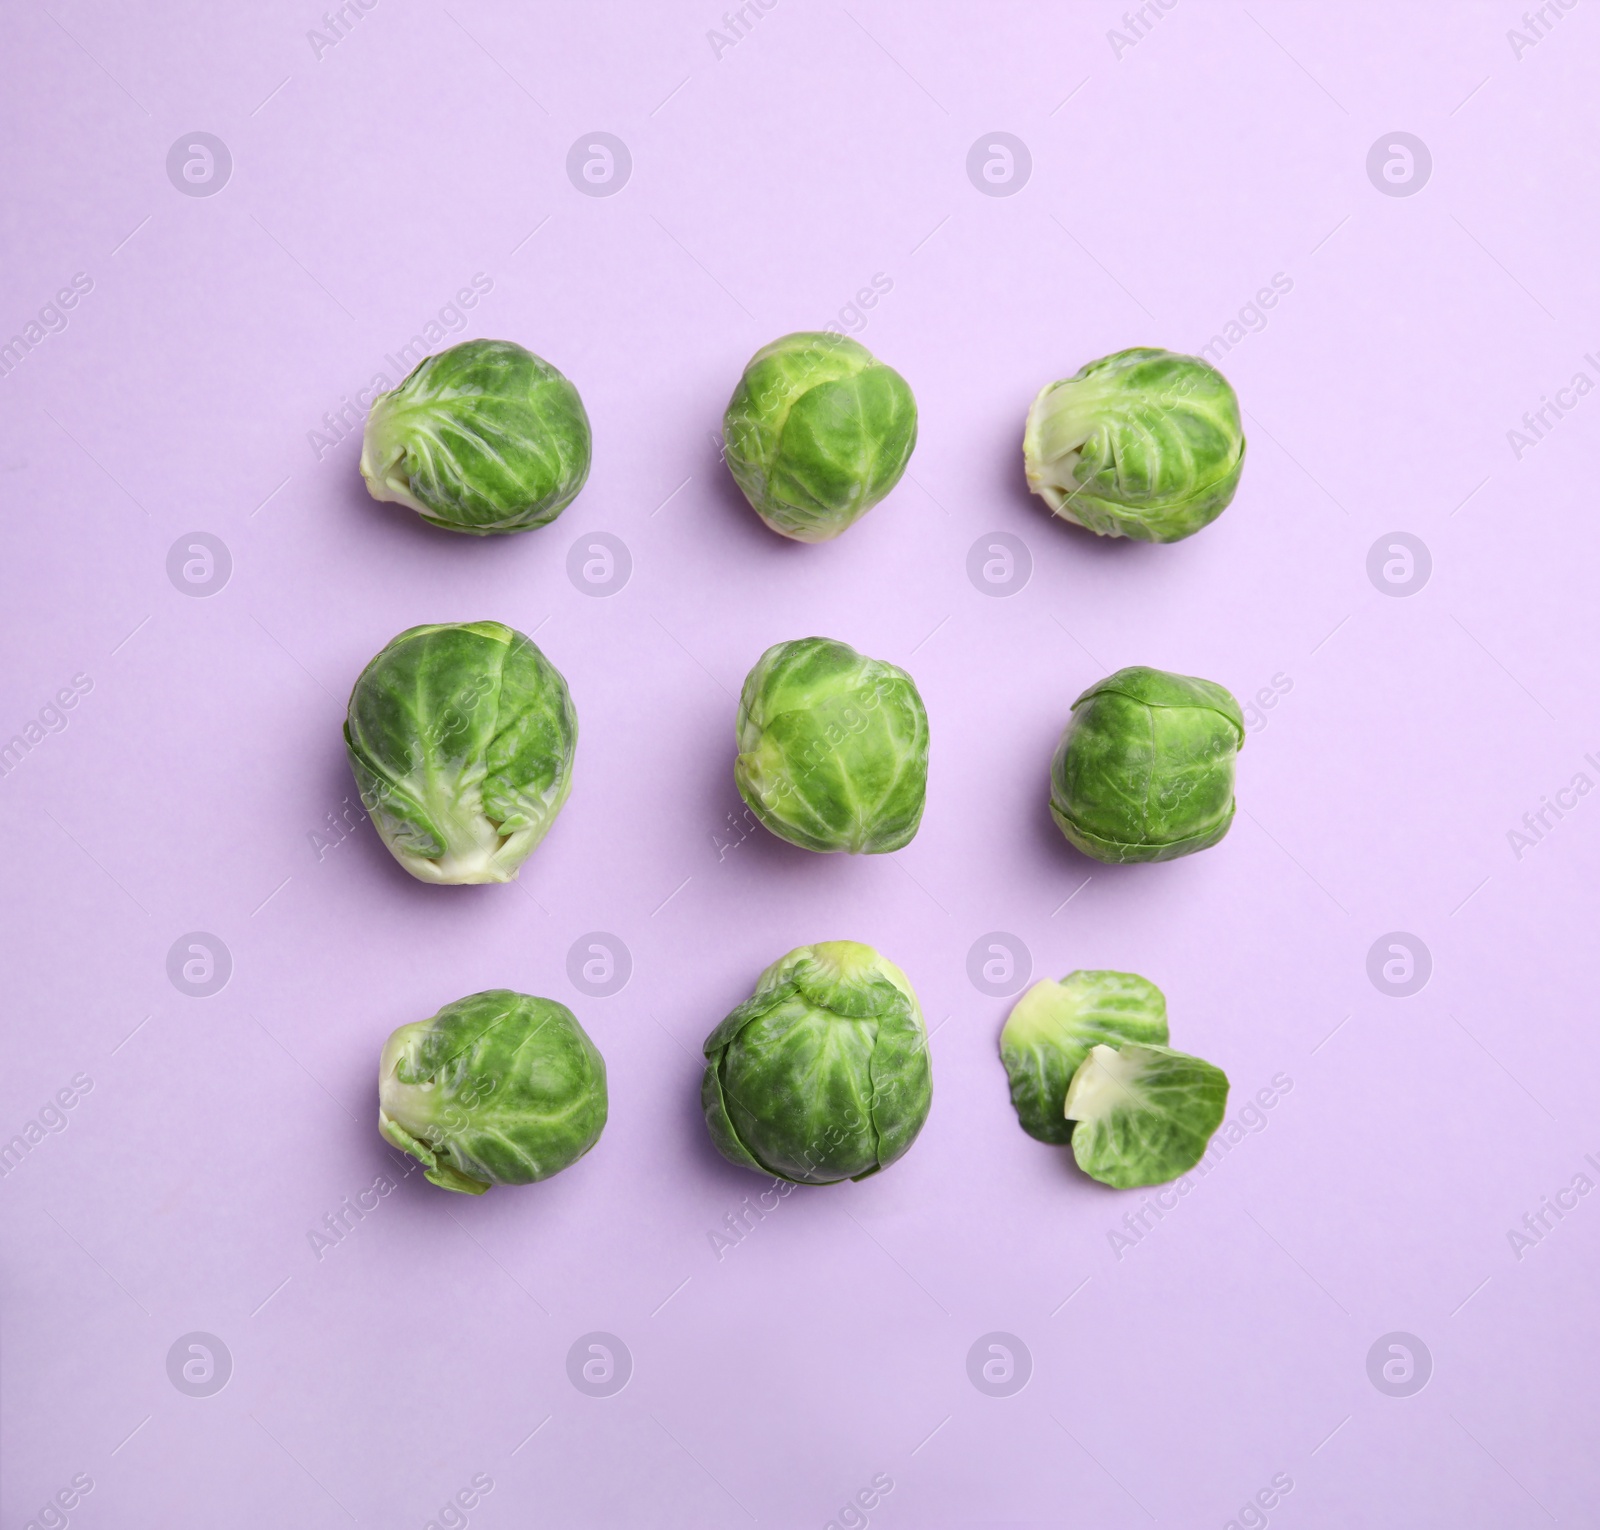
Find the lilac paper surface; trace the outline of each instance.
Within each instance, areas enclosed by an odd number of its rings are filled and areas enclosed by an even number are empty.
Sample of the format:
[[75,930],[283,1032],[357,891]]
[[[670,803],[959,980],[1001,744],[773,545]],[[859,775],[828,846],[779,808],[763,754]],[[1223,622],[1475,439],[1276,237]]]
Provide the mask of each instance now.
[[[1595,11],[1546,7],[1531,31],[1511,4],[1167,6],[881,3],[511,5],[252,8],[62,0],[9,15],[3,249],[0,487],[8,535],[0,737],[23,736],[0,783],[9,853],[7,1055],[0,1086],[4,1286],[1,1522],[85,1526],[882,1526],[1583,1524],[1596,1498],[1595,1163],[1596,575]],[[404,626],[482,617],[529,631],[568,678],[582,722],[573,798],[515,886],[440,890],[408,879],[356,812],[339,729],[353,677]],[[872,942],[911,975],[933,1031],[934,1109],[913,1151],[880,1178],[778,1198],[715,1154],[698,1115],[699,1043],[782,951],[828,937]],[[405,1176],[376,1134],[375,1062],[387,1033],[462,994],[504,984],[570,1003],[608,1059],[612,1118],[596,1150],[550,1183],[469,1200]],[[1107,1192],[1016,1127],[995,1042],[1007,1008],[998,990],[1086,966],[1143,972],[1167,992],[1174,1040],[1229,1072],[1228,1152],[1181,1197]],[[415,337],[517,339],[573,378],[594,422],[593,476],[554,526],[519,538],[453,538],[368,498],[357,471],[359,399]],[[915,843],[894,857],[813,857],[742,825],[731,737],[738,684],[769,643],[817,632],[911,669],[932,717],[929,809]],[[1145,343],[1207,353],[1239,389],[1250,445],[1239,498],[1211,529],[1170,548],[1101,541],[1050,519],[1022,482],[1020,430],[1034,391],[1107,351]],[[1129,662],[1218,679],[1250,707],[1236,825],[1219,847],[1171,865],[1101,868],[1067,848],[1046,813],[1048,758],[1076,694]],[[764,530],[718,464],[720,413],[748,355],[779,333],[833,323],[856,334],[914,386],[922,437],[902,486],[838,542],[803,548]],[[600,934],[632,963],[625,987],[599,998],[573,982]],[[198,931],[232,962],[220,992],[183,991],[187,944]]]

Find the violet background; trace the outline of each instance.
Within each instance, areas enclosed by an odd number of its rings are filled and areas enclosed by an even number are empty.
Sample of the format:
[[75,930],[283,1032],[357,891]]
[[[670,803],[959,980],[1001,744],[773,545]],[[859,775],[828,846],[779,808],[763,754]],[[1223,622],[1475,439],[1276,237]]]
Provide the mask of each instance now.
[[[318,61],[315,8],[62,0],[8,8],[0,340],[81,270],[94,291],[0,383],[0,496],[7,524],[0,738],[82,672],[94,689],[0,785],[9,867],[3,1139],[80,1071],[94,1087],[1,1182],[0,1523],[20,1527],[79,1471],[94,1478],[73,1525],[423,1526],[478,1472],[493,1477],[473,1526],[823,1526],[880,1472],[895,1484],[866,1517],[899,1527],[1224,1525],[1283,1472],[1275,1526],[1581,1524],[1600,1490],[1593,1284],[1600,1206],[1585,1199],[1519,1260],[1507,1235],[1597,1153],[1594,896],[1600,809],[1584,800],[1519,860],[1506,837],[1598,749],[1592,398],[1517,461],[1505,435],[1600,347],[1593,233],[1600,14],[1580,5],[1516,57],[1516,4],[1178,3],[1117,57],[1118,5],[781,0],[716,57],[716,4],[376,4]],[[366,827],[318,859],[310,838],[352,793],[338,728],[363,662],[408,624],[489,616],[529,631],[568,677],[582,721],[574,795],[517,886],[440,890],[409,880]],[[719,1260],[709,1234],[763,1183],[718,1159],[697,1116],[700,1039],[792,945],[840,936],[874,943],[912,975],[934,1034],[935,1106],[911,1154],[871,1182],[795,1193]],[[1008,1005],[968,981],[967,951],[991,930],[1021,939],[1037,976],[1102,965],[1144,972],[1168,993],[1175,1042],[1227,1068],[1237,1110],[1277,1073],[1293,1086],[1222,1165],[1120,1259],[1108,1235],[1143,1198],[1102,1190],[1016,1128],[994,1042]],[[494,286],[460,332],[521,340],[577,382],[595,429],[590,484],[548,530],[489,542],[448,536],[365,496],[354,435],[318,461],[307,434],[478,271]],[[608,1058],[612,1120],[594,1152],[546,1185],[454,1198],[412,1177],[319,1261],[307,1233],[393,1162],[374,1130],[376,1055],[388,1031],[466,992],[505,984],[569,1002]],[[1130,343],[1197,350],[1281,271],[1294,288],[1221,362],[1248,411],[1249,460],[1235,505],[1206,532],[1170,548],[1101,541],[1050,520],[1022,483],[1021,422],[1038,386]],[[930,802],[916,842],[892,858],[809,857],[758,832],[727,850],[736,688],[767,644],[817,632],[910,668],[932,715]],[[916,390],[922,437],[902,487],[837,543],[802,548],[767,533],[724,475],[712,437],[744,360],[776,334],[829,323],[878,272],[894,284],[858,334]],[[1293,683],[1241,754],[1238,823],[1220,847],[1172,865],[1102,869],[1066,848],[1045,812],[1047,759],[1077,692],[1127,662],[1213,677],[1246,699],[1281,675]],[[164,172],[169,145],[198,128],[226,141],[235,164],[219,195],[182,197]],[[629,145],[633,175],[617,196],[583,197],[565,174],[568,146],[599,128]],[[999,128],[1029,145],[1032,178],[1014,197],[979,196],[964,171],[970,145]],[[634,1360],[626,1390],[594,1399],[567,1381],[568,1346],[594,1329],[621,1336]],[[1429,145],[1433,176],[1415,197],[1381,196],[1365,173],[1369,146],[1399,128]],[[634,962],[622,992],[591,999],[567,978],[567,950],[589,930],[615,932]],[[967,1350],[991,1330],[1018,1335],[1033,1357],[1028,1386],[996,1399],[968,1382]],[[232,981],[203,1000],[168,983],[167,948],[194,929],[227,943]],[[1368,947],[1398,929],[1432,951],[1428,986],[1395,1000],[1367,979]],[[224,1340],[234,1373],[205,1399],[168,1383],[167,1349],[193,1330]],[[190,599],[166,577],[168,548],[201,529],[231,550],[227,587]],[[1400,1329],[1432,1353],[1428,1386],[1398,1399],[1368,1381],[1368,1348]],[[1431,550],[1427,587],[1389,599],[1367,577],[1368,548],[1398,530]],[[1027,587],[994,599],[967,578],[969,548],[1002,530],[1030,549]],[[602,599],[568,579],[568,549],[602,531],[627,545],[632,578]]]

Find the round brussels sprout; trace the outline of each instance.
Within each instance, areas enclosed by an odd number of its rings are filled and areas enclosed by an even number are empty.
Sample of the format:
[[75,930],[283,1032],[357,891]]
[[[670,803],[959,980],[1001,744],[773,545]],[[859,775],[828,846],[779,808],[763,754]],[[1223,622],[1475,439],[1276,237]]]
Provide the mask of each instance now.
[[916,835],[924,807],[928,750],[928,723],[922,700],[910,675],[892,664],[867,658],[845,644],[819,637],[780,643],[767,650],[745,680],[738,707],[735,779],[742,797],[769,830],[793,844],[813,851],[886,852],[900,849]]
[[1095,1045],[1131,1042],[1165,1045],[1169,1038],[1165,999],[1160,989],[1139,975],[1100,970],[1072,972],[1059,982],[1044,980],[1027,989],[1011,1011],[1000,1037],[1000,1054],[1008,1075],[1011,1098],[1023,1130],[1042,1142],[1063,1145],[1072,1139],[1072,1124],[1064,1116],[1064,1104],[1072,1077]]
[[430,1019],[401,1026],[388,1038],[379,1064],[380,1131],[388,1141],[423,1163],[428,1181],[450,1190],[480,1195],[494,1184],[524,1184],[548,1178],[582,1157],[599,1139],[608,1114],[605,1060],[569,1009],[554,1001],[497,988],[449,1003]]
[[1080,694],[1052,762],[1050,808],[1055,821],[1068,840],[1082,852],[1105,863],[1164,861],[1207,848],[1224,837],[1234,817],[1235,755],[1244,744],[1244,720],[1238,703],[1225,688],[1212,682],[1139,666],[1121,669]]
[[376,397],[366,423],[360,467],[372,497],[409,506],[433,526],[473,535],[520,532],[548,524],[578,495],[589,473],[592,434],[577,388],[559,371],[518,344],[474,339],[423,360],[397,388]]
[[762,973],[753,996],[733,1011],[706,1039],[702,1105],[714,1144],[729,1161],[799,1184],[823,1184],[868,1177],[903,1156],[919,1133],[931,1104],[931,1077],[925,1029],[917,999],[904,973],[867,945],[836,940],[793,950]]
[[510,881],[546,833],[570,791],[578,723],[565,680],[528,637],[496,621],[417,626],[398,635],[367,665],[353,687],[344,731],[349,759],[364,804],[384,842],[408,872],[426,882],[456,884]]
[[1165,1183],[1189,1171],[1200,1161],[1225,1112],[1230,1081],[1222,1070],[1199,1058],[1157,1045],[1125,1044],[1119,1047],[1095,1045],[1075,1072],[1064,1103],[1064,1114],[1075,1124],[1071,1139],[1075,1160],[1082,1171],[1112,1188],[1125,1189]]
[[1236,395],[1224,377],[1200,358],[1141,346],[1088,363],[1076,376],[1049,384],[1034,398],[1023,439],[1028,486],[1045,499],[1053,512],[1096,533],[1162,543],[1189,537],[1215,519],[1232,501],[1242,470],[1245,448]]
[[902,377],[853,339],[826,332],[801,332],[782,337],[757,352],[746,367],[724,417],[725,456],[733,475],[753,508],[772,529],[795,540],[816,543],[836,537],[895,488],[917,441],[917,410],[912,392]]

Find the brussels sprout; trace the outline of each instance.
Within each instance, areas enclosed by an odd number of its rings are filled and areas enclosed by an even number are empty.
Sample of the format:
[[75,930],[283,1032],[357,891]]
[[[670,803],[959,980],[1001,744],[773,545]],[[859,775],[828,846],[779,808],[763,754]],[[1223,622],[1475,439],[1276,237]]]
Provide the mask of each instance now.
[[1244,744],[1244,718],[1237,702],[1225,688],[1212,682],[1137,666],[1122,669],[1092,686],[1078,698],[1052,762],[1050,807],[1055,821],[1069,841],[1085,854],[1107,863],[1164,861],[1207,848],[1224,837],[1234,817],[1235,754]]
[[796,1183],[819,1184],[869,1177],[904,1155],[924,1124],[931,1102],[931,1078],[925,1029],[917,999],[904,973],[869,947],[855,942],[835,941],[795,949],[763,971],[753,996],[735,1009],[706,1039],[702,1105],[714,1144],[729,1161]]
[[1064,1117],[1064,1103],[1072,1077],[1094,1045],[1132,1042],[1165,1045],[1169,1038],[1164,995],[1156,986],[1138,975],[1106,970],[1074,971],[1058,982],[1044,980],[1031,986],[1012,1009],[1000,1037],[1000,1054],[1008,1075],[1012,1102],[1024,1131],[1040,1141],[1060,1145],[1072,1140],[1072,1125]]
[[564,679],[528,637],[496,621],[417,626],[398,635],[367,665],[353,687],[344,731],[349,759],[363,802],[385,844],[410,874],[424,881],[449,884],[503,882],[514,879],[522,863],[544,836],[569,793],[578,722]]
[[1065,1099],[1064,1114],[1076,1124],[1071,1138],[1076,1163],[1090,1177],[1120,1190],[1162,1183],[1182,1175],[1198,1163],[1225,1113],[1229,1084],[1225,1073],[1210,1063],[1163,1046],[1124,1044],[1120,1048],[1096,1044],[1074,1075]]
[[605,1060],[569,1009],[554,1001],[497,988],[449,1003],[430,1019],[401,1026],[389,1037],[381,1056],[379,1079],[379,1130],[388,1141],[422,1162],[429,1182],[449,1190],[481,1195],[494,1184],[525,1184],[551,1177],[587,1153],[601,1135],[608,1111]]
[[366,423],[360,467],[373,498],[407,505],[435,527],[475,535],[521,532],[553,521],[582,489],[590,468],[591,438],[588,419],[576,388],[559,371],[523,347],[506,341],[472,340],[423,360],[397,388],[376,397]]
[[851,338],[825,332],[802,332],[783,337],[758,351],[748,364],[726,410],[724,424],[725,458],[745,497],[769,527],[790,539],[815,543],[835,538],[895,488],[916,443],[917,415],[913,394],[903,378]]
[[1029,488],[1044,498],[1053,512],[1097,534],[1171,543],[1193,534],[1214,520],[1232,501],[1242,470],[1245,448],[1236,395],[1224,377],[1200,358],[1141,346],[1088,363],[1074,377],[1049,384],[1034,398],[1023,438]]
[[844,643],[809,637],[769,647],[745,680],[737,712],[735,779],[742,797],[769,830],[791,843],[810,850],[879,853],[900,849],[916,835],[924,807],[929,730],[923,704],[912,678],[897,666],[865,657]]

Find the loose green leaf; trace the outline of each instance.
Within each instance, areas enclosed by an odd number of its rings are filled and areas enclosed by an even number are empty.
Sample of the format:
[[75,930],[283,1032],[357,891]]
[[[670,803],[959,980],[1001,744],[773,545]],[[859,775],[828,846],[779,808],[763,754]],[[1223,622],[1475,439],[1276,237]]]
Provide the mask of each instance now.
[[1168,1040],[1165,997],[1156,986],[1138,975],[1106,970],[1073,971],[1058,982],[1043,980],[1027,990],[1012,1009],[1000,1037],[1000,1054],[1008,1075],[1012,1102],[1024,1131],[1040,1141],[1062,1145],[1072,1139],[1072,1125],[1064,1118],[1064,1103],[1072,1077],[1094,1045],[1134,1042],[1164,1045]]
[[1185,1173],[1199,1161],[1225,1113],[1229,1084],[1224,1071],[1201,1059],[1165,1047],[1129,1044],[1117,1048],[1097,1044],[1075,1073],[1065,1101],[1064,1115],[1075,1124],[1071,1140],[1078,1167],[1099,1181],[1120,1190],[1164,1183]]

